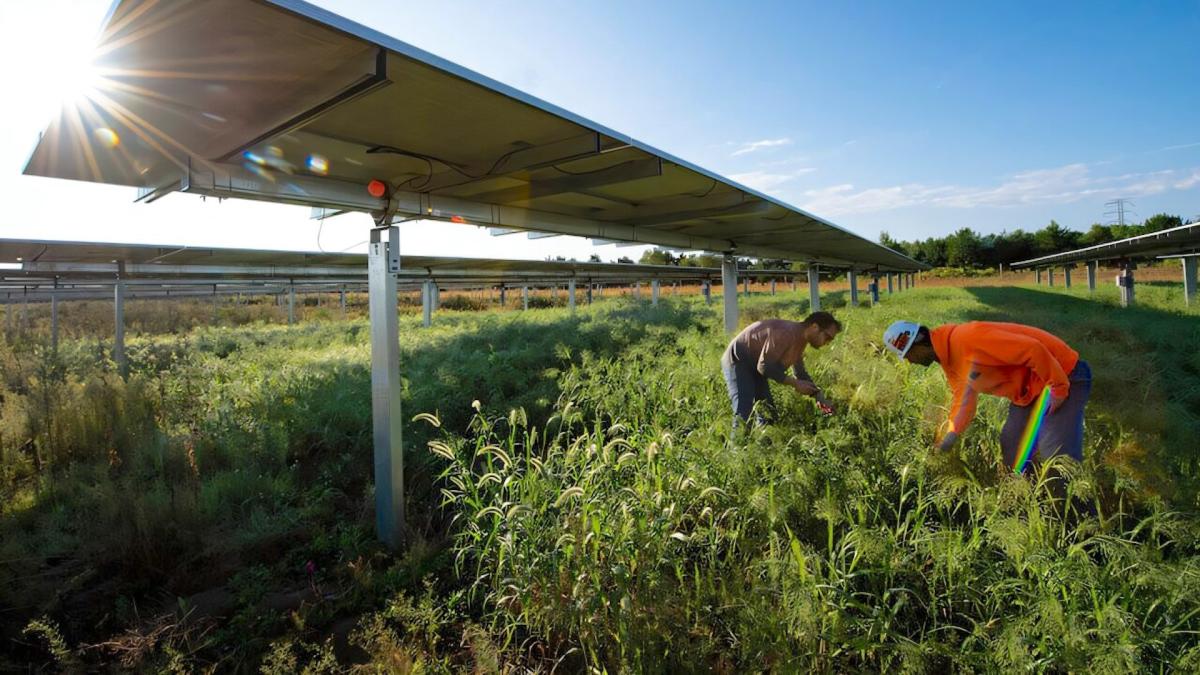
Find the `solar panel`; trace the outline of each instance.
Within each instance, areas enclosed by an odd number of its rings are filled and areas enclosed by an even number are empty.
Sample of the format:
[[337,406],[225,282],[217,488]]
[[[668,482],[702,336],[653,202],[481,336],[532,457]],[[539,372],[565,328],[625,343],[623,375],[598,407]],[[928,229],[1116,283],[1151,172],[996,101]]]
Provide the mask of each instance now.
[[[39,142],[25,170],[28,174],[136,186],[147,202],[174,191],[377,213],[382,218],[417,218],[460,222],[886,271],[922,269],[921,264],[808,213],[421,50],[303,2],[240,0],[119,0],[105,25],[95,62],[104,77],[84,101],[64,108]],[[389,188],[383,198],[370,195],[364,187],[376,179]]]
[[[0,239],[0,263],[20,263],[22,272],[47,277],[94,277],[115,275],[156,278],[189,275],[209,278],[243,278],[264,277],[306,280],[340,278],[346,281],[364,281],[367,273],[367,254],[309,252],[42,240]],[[420,256],[404,256],[399,279],[415,278],[492,280],[519,279],[548,282],[554,279],[603,280],[612,282],[657,279],[699,280],[719,277],[721,270],[713,268],[569,261],[549,261]],[[761,270],[754,274],[784,276],[796,273],[784,270]],[[0,271],[2,275],[12,277],[13,273]]]
[[1122,259],[1146,259],[1159,257],[1187,255],[1200,252],[1200,223],[1194,223],[1097,245],[1013,263],[1013,267],[1035,267],[1091,261]]

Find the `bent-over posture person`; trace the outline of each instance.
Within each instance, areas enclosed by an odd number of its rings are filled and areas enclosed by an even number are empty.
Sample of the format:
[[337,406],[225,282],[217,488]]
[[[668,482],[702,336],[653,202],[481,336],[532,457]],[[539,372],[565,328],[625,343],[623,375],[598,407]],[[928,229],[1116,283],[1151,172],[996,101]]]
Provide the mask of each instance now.
[[[778,319],[761,320],[750,324],[730,342],[721,359],[721,364],[735,416],[734,425],[748,420],[756,402],[763,401],[769,412],[773,414],[773,400],[768,383],[769,379],[794,388],[798,393],[814,397],[826,415],[834,411],[803,366],[803,355],[806,347],[819,348],[831,342],[841,330],[841,325],[829,312],[815,312],[801,322]],[[787,374],[787,368],[793,368],[794,377]]]
[[1084,409],[1092,387],[1090,366],[1061,339],[1041,329],[1016,323],[976,322],[943,325],[933,329],[908,321],[896,321],[884,332],[884,345],[898,357],[923,366],[936,362],[942,367],[952,391],[953,398],[948,431],[938,444],[942,450],[950,449],[974,418],[979,393],[1004,397],[1010,401],[1008,416],[1000,434],[1000,442],[1005,463],[1009,470],[1015,470],[1023,434],[1045,386],[1050,388],[1050,406],[1036,439],[1036,454],[1021,468],[1029,472],[1034,464],[1061,453],[1082,461]]

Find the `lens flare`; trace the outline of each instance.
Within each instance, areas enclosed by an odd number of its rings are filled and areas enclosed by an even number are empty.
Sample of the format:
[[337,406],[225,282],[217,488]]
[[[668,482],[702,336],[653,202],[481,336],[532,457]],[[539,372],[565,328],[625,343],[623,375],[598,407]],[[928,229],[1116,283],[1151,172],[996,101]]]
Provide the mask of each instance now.
[[1041,394],[1035,405],[1019,444],[1017,456],[1013,468],[1015,473],[1022,475],[1037,446],[1038,435],[1050,406],[1050,389],[1047,385]]
[[327,175],[329,168],[328,160],[324,157],[317,154],[309,154],[306,159],[306,166],[310,172],[320,175]]
[[113,130],[106,127],[102,127],[94,130],[93,135],[100,144],[108,148],[116,148],[120,143],[120,136]]
[[244,159],[253,164],[261,166],[267,164],[264,158],[251,151],[245,151],[243,154]]

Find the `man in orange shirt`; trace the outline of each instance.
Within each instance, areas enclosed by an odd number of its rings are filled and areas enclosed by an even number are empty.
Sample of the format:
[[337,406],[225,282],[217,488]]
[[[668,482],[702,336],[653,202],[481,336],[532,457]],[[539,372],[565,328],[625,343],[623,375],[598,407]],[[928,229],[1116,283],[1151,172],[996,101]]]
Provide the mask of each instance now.
[[[755,404],[762,401],[770,413],[774,405],[767,380],[772,380],[791,387],[801,394],[814,397],[824,414],[832,414],[833,409],[804,367],[803,356],[806,347],[820,348],[834,339],[841,329],[841,325],[829,312],[814,312],[801,323],[780,319],[767,319],[750,324],[730,342],[721,359],[722,367],[735,416],[734,423],[735,429],[740,421],[747,421]],[[787,368],[793,368],[794,377],[787,374]]]
[[884,345],[899,357],[923,366],[936,362],[942,367],[952,391],[952,404],[948,430],[938,446],[944,450],[951,448],[973,419],[979,393],[1001,396],[1010,400],[1009,413],[999,437],[1006,467],[1014,468],[1020,441],[1036,402],[1045,387],[1050,389],[1051,403],[1037,439],[1036,456],[1024,469],[1060,453],[1082,461],[1084,408],[1091,390],[1091,372],[1087,363],[1061,339],[1041,329],[1014,323],[976,322],[943,325],[931,330],[914,322],[896,321],[884,332]]

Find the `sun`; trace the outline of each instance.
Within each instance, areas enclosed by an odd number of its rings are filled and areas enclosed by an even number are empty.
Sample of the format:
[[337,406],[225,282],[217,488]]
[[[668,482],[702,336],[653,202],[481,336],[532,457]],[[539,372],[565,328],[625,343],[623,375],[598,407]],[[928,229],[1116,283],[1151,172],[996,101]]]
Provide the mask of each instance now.
[[93,98],[95,93],[101,88],[103,81],[101,72],[94,62],[94,45],[90,40],[72,45],[61,45],[45,63],[49,76],[47,81],[50,95],[59,106],[79,105]]

